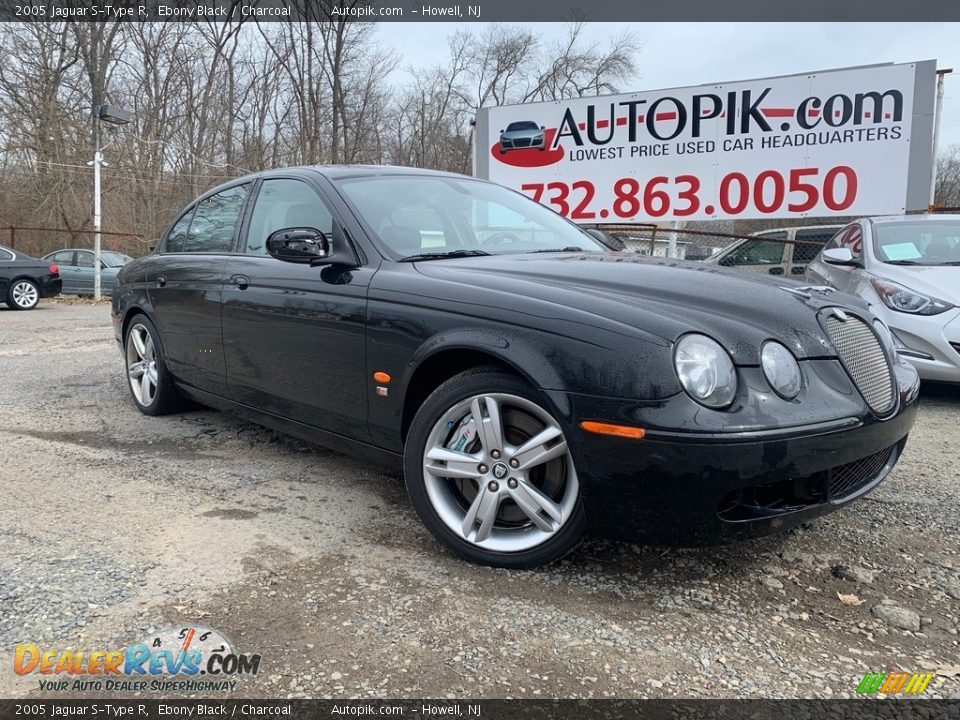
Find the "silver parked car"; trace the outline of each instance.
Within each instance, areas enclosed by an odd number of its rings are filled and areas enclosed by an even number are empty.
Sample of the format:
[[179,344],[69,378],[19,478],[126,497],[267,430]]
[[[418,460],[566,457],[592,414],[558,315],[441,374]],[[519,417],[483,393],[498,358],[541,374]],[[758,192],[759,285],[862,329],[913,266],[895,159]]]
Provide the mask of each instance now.
[[843,228],[807,268],[806,279],[812,283],[825,285],[867,299],[873,312],[891,329],[898,353],[911,361],[916,367],[922,379],[945,382],[960,382],[960,233],[960,217],[933,215],[862,219]]
[[737,240],[722,248],[703,261],[705,262],[748,271],[787,276],[798,279],[804,275],[808,263],[818,254],[822,247],[842,226],[837,224],[773,229],[752,234],[755,239]]
[[526,149],[533,148],[541,151],[545,149],[544,133],[545,128],[532,121],[518,121],[508,124],[506,129],[500,131],[500,152],[504,153],[514,149]]
[[[63,283],[62,293],[66,295],[94,295],[94,254],[92,250],[75,248],[57,251],[44,256],[43,260],[54,263],[59,267]],[[101,251],[101,291],[106,294],[112,292],[117,274],[122,267],[133,259],[125,254],[113,251]]]

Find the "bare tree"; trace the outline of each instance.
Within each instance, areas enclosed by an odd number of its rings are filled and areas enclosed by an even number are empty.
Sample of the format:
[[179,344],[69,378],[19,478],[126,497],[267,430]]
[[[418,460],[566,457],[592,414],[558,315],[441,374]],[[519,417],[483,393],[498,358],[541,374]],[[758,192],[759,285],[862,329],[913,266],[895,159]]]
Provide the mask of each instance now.
[[935,198],[935,204],[945,207],[960,208],[960,144],[955,144],[944,150],[937,159],[937,168]]

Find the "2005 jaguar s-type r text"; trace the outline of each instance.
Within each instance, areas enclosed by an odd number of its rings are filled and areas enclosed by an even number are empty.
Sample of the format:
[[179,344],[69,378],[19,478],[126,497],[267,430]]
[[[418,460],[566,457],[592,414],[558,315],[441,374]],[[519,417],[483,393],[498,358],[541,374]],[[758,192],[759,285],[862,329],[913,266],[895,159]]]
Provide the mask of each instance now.
[[113,318],[135,404],[149,416],[171,412],[187,398],[326,445],[402,464],[410,497],[422,521],[439,540],[470,561],[522,568],[554,560],[571,549],[586,529],[639,541],[702,544],[784,528],[843,505],[875,487],[898,461],[915,415],[919,379],[912,367],[897,358],[888,329],[856,298],[771,277],[752,276],[709,265],[610,252],[583,231],[544,207],[503,187],[456,175],[385,167],[311,167],[265,172],[229,182],[201,196],[174,221],[154,253],[123,268],[113,295]]

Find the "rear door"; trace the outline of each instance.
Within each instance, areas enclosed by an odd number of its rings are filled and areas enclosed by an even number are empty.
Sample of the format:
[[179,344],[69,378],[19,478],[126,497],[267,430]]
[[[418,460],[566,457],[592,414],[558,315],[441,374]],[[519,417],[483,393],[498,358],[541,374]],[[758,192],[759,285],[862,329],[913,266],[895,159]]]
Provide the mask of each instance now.
[[62,281],[62,294],[79,294],[78,269],[76,265],[76,252],[72,250],[63,250],[46,257],[46,260],[57,265],[60,272],[60,276]]
[[226,396],[226,382],[222,343],[221,312],[224,266],[234,249],[250,184],[245,182],[203,198],[174,225],[165,241],[162,253],[150,258],[146,265],[148,291],[170,371],[181,382],[218,395]]
[[753,272],[767,273],[773,275],[785,275],[785,258],[788,250],[787,231],[773,231],[757,235],[756,239],[748,240],[734,247],[718,261],[720,265]]
[[266,178],[260,185],[247,227],[244,252],[229,259],[225,274],[223,313],[224,348],[230,396],[241,403],[332,432],[359,439],[367,438],[366,367],[366,311],[368,286],[374,270],[370,265],[348,270],[281,261],[266,254],[266,237],[279,230],[292,227],[320,229],[329,239],[336,216],[329,198],[304,178]]

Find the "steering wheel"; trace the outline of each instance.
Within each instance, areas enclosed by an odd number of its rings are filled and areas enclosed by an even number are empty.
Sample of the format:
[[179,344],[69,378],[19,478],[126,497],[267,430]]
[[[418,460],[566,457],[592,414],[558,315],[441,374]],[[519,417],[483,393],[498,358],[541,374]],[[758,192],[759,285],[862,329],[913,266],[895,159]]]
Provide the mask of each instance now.
[[523,241],[512,231],[501,231],[491,235],[483,241],[482,245],[499,245],[509,243],[519,243]]

